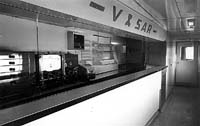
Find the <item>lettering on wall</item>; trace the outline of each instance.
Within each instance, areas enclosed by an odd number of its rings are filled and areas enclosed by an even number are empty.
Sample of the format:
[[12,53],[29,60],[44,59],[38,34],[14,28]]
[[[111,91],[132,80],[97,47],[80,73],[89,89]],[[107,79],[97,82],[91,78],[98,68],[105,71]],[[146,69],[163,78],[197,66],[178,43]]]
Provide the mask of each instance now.
[[[141,19],[137,19],[136,23],[134,27],[136,29],[150,34],[152,30],[152,25],[147,23],[148,22],[145,22]],[[123,11],[122,9],[121,9],[117,11],[117,10],[116,6],[113,6],[113,21],[116,22],[118,18],[119,18]],[[125,23],[124,24],[129,27],[133,26],[132,25],[131,20],[133,17],[133,15],[132,14],[128,14],[127,17],[127,19]]]
[[129,13],[128,18],[125,24],[126,26],[127,24],[129,28],[131,24],[131,22],[130,22],[133,16],[130,14]]
[[[128,27],[130,27],[139,31],[150,34],[151,32],[155,33],[157,33],[153,31],[156,31],[157,30],[152,30],[153,28],[153,27],[150,23],[146,22],[141,19],[137,17],[132,14],[126,12],[122,9],[116,7],[118,6],[113,5],[112,8],[112,20],[113,22],[117,22],[119,18],[123,18],[125,17],[121,15],[127,15],[125,21],[126,22],[122,22],[122,25],[124,25]],[[90,7],[92,7],[103,12],[104,12],[105,8],[105,7],[99,4],[92,1],[90,3]]]
[[113,6],[113,21],[115,22],[121,14],[122,14],[123,10],[118,10],[120,11],[116,12],[116,6]]
[[98,10],[103,11],[105,10],[105,7],[92,1],[90,2],[90,6]]

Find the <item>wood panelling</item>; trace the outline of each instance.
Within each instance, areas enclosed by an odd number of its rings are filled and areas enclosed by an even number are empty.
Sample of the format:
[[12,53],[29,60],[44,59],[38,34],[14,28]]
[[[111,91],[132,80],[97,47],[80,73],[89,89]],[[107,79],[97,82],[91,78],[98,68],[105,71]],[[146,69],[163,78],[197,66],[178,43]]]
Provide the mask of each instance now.
[[166,63],[166,43],[164,42],[147,42],[146,45],[146,64],[151,65],[165,65]]

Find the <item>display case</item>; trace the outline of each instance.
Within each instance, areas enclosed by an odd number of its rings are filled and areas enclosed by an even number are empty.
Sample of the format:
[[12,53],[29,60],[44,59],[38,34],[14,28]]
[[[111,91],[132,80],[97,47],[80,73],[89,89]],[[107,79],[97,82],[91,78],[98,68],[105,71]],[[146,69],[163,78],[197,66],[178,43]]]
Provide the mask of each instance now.
[[40,80],[41,86],[44,86],[45,88],[49,88],[58,86],[59,83],[61,83],[62,77],[62,70],[61,63],[62,65],[61,55],[57,54],[41,54],[39,59],[40,73]]
[[[85,49],[83,50],[81,50],[81,63],[89,69],[93,68],[91,69],[97,74],[101,73],[118,69],[118,66],[116,62],[114,57],[114,53],[115,53],[113,49],[114,45],[111,44],[111,38],[112,37],[108,36],[92,35],[93,39],[86,39],[85,42]],[[96,38],[96,39],[94,38],[95,36]],[[91,67],[88,67],[89,66]]]
[[92,45],[92,41],[90,40],[85,40],[85,49],[81,51],[81,64],[85,65],[85,64],[89,65],[87,64],[93,65],[93,61],[91,60],[93,60],[93,56],[92,49],[93,48]]
[[112,45],[110,44],[98,43],[94,42],[93,45],[93,51],[92,49],[93,53],[93,64],[96,65],[104,65],[116,63],[115,62],[113,54]]

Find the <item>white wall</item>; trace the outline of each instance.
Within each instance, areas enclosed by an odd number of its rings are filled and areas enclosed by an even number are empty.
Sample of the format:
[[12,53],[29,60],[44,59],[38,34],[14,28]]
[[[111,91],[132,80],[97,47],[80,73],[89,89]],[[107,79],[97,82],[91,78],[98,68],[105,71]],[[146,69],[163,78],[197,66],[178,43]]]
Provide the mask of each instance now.
[[159,105],[159,92],[161,85],[161,72],[158,72],[151,75],[145,77],[113,90],[85,101],[62,110],[34,121],[27,124],[24,126],[56,126],[54,125],[65,126],[67,125],[72,126],[144,126],[147,122],[158,109]]
[[53,25],[46,24],[42,23],[39,23],[38,28],[39,26],[39,50],[42,51],[66,51],[67,47],[67,41],[66,28]]
[[26,51],[33,51],[37,49],[36,42],[37,44],[36,37],[36,26],[35,22],[23,19],[2,15],[0,15],[0,49],[5,49],[19,51],[21,50]]
[[[12,51],[37,51],[37,39],[36,22],[28,20],[4,15],[0,15],[0,50],[2,49],[6,49]],[[38,28],[39,26],[38,33],[39,51],[66,51],[67,47],[66,28],[42,23],[39,23]]]

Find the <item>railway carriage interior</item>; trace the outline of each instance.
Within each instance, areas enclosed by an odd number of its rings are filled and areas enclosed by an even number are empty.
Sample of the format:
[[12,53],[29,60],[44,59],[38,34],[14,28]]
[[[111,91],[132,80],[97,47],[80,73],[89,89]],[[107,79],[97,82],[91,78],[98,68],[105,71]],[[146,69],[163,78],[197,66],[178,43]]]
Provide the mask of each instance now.
[[196,126],[200,125],[198,117],[199,113],[199,73],[200,68],[199,19],[200,0],[194,0],[89,0],[46,1],[40,0],[0,0],[0,118],[0,125],[55,125],[59,123],[63,125],[67,124],[71,126],[87,125],[91,126],[95,125],[124,126],[177,126],[181,125]]

